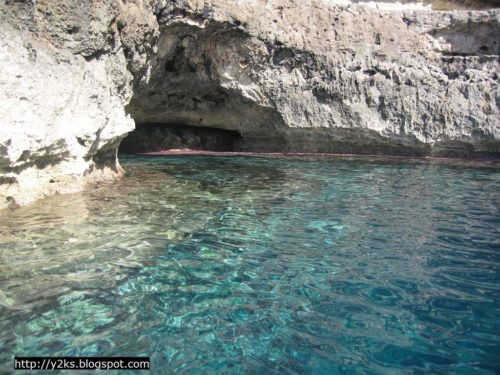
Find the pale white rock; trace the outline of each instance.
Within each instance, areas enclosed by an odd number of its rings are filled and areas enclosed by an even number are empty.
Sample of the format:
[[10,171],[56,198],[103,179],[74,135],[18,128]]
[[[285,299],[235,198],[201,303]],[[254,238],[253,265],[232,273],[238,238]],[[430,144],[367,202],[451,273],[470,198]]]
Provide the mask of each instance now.
[[181,0],[174,3],[166,2],[160,17],[160,39],[157,56],[153,60],[150,81],[136,89],[129,109],[137,123],[180,124],[221,128],[238,131],[244,139],[236,148],[255,151],[298,151],[460,156],[498,155],[500,132],[498,109],[499,75],[498,57],[499,10],[471,11],[433,11],[429,5],[410,3],[356,3],[323,0],[273,0],[267,1]]
[[[116,0],[87,1],[71,0],[5,1],[0,2],[0,208],[25,204],[47,195],[81,190],[90,183],[118,177],[121,173],[116,154],[121,140],[138,124],[141,128],[124,144],[131,150],[144,124],[156,124],[155,136],[161,136],[162,125],[190,126],[225,129],[241,135],[234,147],[241,150],[275,151],[351,152],[376,154],[461,156],[500,155],[498,36],[500,32],[500,10],[491,8],[489,1],[427,1],[422,4],[411,2],[350,2],[342,0]],[[435,11],[455,6],[482,10]],[[194,145],[200,138],[190,130],[185,134]],[[147,147],[147,139],[141,138],[140,147]]]
[[73,1],[8,2],[0,5],[0,207],[23,205],[42,197],[58,193],[67,193],[81,190],[90,183],[113,179],[123,174],[117,159],[117,148],[122,138],[134,128],[134,121],[124,110],[132,95],[133,80],[147,80],[147,60],[154,46],[157,30],[156,21],[150,5],[139,1],[124,5],[119,1],[108,0],[97,3]]

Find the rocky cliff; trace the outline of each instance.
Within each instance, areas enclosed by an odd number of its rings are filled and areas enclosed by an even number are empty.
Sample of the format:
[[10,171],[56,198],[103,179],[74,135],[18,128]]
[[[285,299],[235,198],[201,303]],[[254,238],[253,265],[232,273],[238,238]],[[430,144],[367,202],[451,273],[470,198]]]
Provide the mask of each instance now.
[[[138,123],[142,130],[126,141],[133,145],[135,136],[147,150],[147,134],[161,137],[161,127],[167,128],[166,137],[182,133],[182,127],[226,129],[237,135],[234,149],[256,151],[295,151],[454,156],[499,155],[499,60],[500,10],[490,8],[496,3],[438,3],[435,8],[478,8],[442,11],[411,3],[353,3],[329,0],[170,0],[103,0],[99,1],[3,0],[0,12],[0,207],[21,205],[46,195],[80,190],[90,182],[114,178],[122,173],[116,156],[120,142]],[[155,132],[147,128],[154,123]]]
[[132,95],[133,83],[145,77],[158,35],[158,25],[150,5],[142,2],[123,3],[117,0],[87,1],[56,1],[6,0],[0,8],[0,207],[24,204],[43,196],[80,190],[89,182],[111,179],[122,173],[116,157],[116,150],[122,138],[134,128],[134,121],[124,110]]

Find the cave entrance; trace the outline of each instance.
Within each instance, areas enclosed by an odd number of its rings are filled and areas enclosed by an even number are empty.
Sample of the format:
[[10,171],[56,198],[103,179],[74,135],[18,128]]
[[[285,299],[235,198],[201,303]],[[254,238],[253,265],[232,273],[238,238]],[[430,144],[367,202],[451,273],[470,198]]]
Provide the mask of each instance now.
[[129,154],[153,152],[175,149],[184,149],[225,152],[232,151],[239,151],[242,140],[241,134],[236,131],[214,128],[202,127],[179,124],[167,124],[145,123],[136,125],[136,129],[127,136],[122,142],[120,146],[119,152],[125,154]]
[[157,53],[152,57],[151,68],[144,77],[134,82],[133,95],[125,110],[136,122],[136,129],[123,140],[119,149],[119,153],[141,153],[184,148],[209,151],[245,151],[264,152],[279,149],[280,143],[273,140],[277,137],[276,129],[285,127],[281,114],[267,100],[253,80],[248,64],[253,49],[248,47],[248,35],[232,28],[220,28],[220,24],[215,23],[200,27],[175,22],[160,29]]

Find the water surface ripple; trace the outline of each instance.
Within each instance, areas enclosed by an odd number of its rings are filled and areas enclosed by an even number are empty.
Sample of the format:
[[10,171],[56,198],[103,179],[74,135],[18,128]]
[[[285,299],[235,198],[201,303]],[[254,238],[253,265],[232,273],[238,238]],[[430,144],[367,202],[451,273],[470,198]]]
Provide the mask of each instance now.
[[410,162],[329,159],[259,158],[198,156],[126,157],[123,163],[130,175],[114,185],[104,185],[80,194],[52,197],[28,207],[0,213],[0,372],[12,372],[13,355],[64,356],[150,356],[154,373],[199,374],[223,373],[344,374],[456,373],[461,374],[492,374],[500,372],[500,226],[499,199],[500,173],[494,169],[461,167]]

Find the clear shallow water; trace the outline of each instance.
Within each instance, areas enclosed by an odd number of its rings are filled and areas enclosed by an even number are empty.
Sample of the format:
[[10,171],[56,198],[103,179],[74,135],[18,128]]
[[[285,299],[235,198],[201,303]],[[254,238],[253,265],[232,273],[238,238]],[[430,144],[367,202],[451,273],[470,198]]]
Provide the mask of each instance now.
[[122,163],[131,173],[117,184],[102,186],[84,193],[50,198],[31,206],[0,213],[0,372],[12,372],[13,355],[92,356],[150,356],[154,373],[255,373],[374,374],[429,373],[492,374],[500,371],[500,171],[415,163],[330,159],[307,159],[223,158],[203,156],[171,157],[126,157]]

